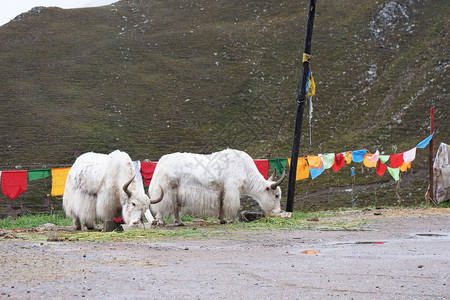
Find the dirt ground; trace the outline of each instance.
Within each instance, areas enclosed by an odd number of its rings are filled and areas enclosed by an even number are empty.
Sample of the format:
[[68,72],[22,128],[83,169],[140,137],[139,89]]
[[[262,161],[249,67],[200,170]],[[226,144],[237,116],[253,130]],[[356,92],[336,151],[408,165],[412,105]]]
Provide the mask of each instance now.
[[366,220],[364,230],[350,231],[338,230],[298,230],[240,231],[201,238],[163,238],[157,242],[142,240],[122,242],[46,242],[0,238],[0,298],[21,299],[54,299],[69,298],[114,299],[363,299],[450,299],[449,277],[450,269],[450,208],[426,209],[387,209],[343,212],[333,218],[344,221]]

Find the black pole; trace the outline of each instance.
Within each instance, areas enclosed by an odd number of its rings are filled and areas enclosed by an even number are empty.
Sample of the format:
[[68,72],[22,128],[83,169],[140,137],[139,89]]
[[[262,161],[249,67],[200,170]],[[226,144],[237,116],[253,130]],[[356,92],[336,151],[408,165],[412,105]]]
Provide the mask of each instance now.
[[305,48],[303,56],[303,66],[301,79],[299,83],[297,98],[297,108],[295,120],[295,125],[291,157],[291,161],[289,173],[289,178],[286,211],[288,212],[292,212],[295,192],[295,188],[297,168],[297,161],[298,157],[301,134],[302,121],[304,112],[305,92],[307,77],[310,66],[309,57],[311,53],[311,43],[315,12],[315,0],[310,0],[307,25],[307,31],[305,44]]

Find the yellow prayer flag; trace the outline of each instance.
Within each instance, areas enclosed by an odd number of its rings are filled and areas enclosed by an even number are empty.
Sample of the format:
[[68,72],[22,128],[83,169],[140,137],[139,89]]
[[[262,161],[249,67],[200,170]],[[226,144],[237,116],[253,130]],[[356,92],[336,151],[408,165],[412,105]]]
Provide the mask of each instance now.
[[[302,158],[298,158],[297,167],[296,177],[296,181],[305,179],[309,178],[309,169],[308,164],[305,158],[301,157]],[[289,167],[291,164],[291,160],[292,159],[288,158]]]
[[304,53],[303,54],[302,63],[309,60],[311,56],[310,54]]
[[59,196],[63,195],[66,181],[70,167],[66,168],[61,168],[53,169],[51,170],[52,174],[52,188],[51,195],[54,196]]

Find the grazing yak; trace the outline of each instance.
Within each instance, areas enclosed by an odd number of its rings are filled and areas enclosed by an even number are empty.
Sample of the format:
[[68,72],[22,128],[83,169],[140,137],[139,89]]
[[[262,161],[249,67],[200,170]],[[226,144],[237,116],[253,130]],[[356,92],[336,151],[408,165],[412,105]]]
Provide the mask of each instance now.
[[258,170],[252,158],[247,153],[237,150],[228,149],[207,155],[186,153],[176,153],[165,155],[158,161],[148,192],[150,197],[157,197],[160,193],[160,188],[164,191],[163,201],[151,207],[156,214],[156,221],[158,225],[164,225],[163,217],[173,216],[175,224],[183,225],[180,216],[180,212],[200,216],[218,216],[221,223],[226,223],[225,217],[234,221],[240,208],[240,195],[246,195],[255,199],[267,214],[275,216],[281,213],[280,201],[281,197],[281,191],[279,186],[284,178],[285,174],[277,182],[265,179]]
[[122,216],[126,224],[133,225],[139,223],[143,213],[148,209],[150,204],[156,203],[162,200],[163,194],[157,199],[151,202],[143,190],[138,188],[137,184],[135,168],[131,159],[127,153],[116,150],[108,155],[90,152],[81,155],[76,160],[69,172],[68,175],[63,196],[63,205],[66,215],[72,218],[75,229],[80,230],[83,221],[88,229],[93,229],[98,220],[105,221]]

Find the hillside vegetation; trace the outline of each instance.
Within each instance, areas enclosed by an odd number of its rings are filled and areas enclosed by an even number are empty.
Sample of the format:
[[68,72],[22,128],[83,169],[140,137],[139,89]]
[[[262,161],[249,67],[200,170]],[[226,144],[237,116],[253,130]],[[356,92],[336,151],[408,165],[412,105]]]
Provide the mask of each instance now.
[[[229,147],[246,151],[255,158],[290,157],[297,92],[306,27],[308,1],[270,0],[240,1],[124,0],[110,6],[67,10],[37,7],[0,27],[0,170],[56,167],[72,164],[77,156],[88,151],[109,153],[116,148],[128,152],[133,160],[157,160],[164,154],[180,151],[207,153]],[[312,121],[312,144],[309,145],[309,126],[306,106],[300,150],[301,155],[361,149],[391,154],[408,150],[429,135],[429,109],[435,107],[436,149],[440,142],[449,142],[448,71],[450,53],[448,37],[450,2],[443,0],[348,1],[337,0],[317,2],[311,64],[317,86]],[[418,150],[412,170],[403,175],[399,186],[387,173],[382,177],[356,164],[355,192],[358,197],[357,205],[396,204],[398,200],[416,204],[423,201],[427,185],[428,149]],[[349,190],[352,186],[349,166],[335,174],[330,170],[316,179],[298,182],[296,208],[309,209],[351,205]],[[49,205],[50,180],[29,183],[29,190],[13,202],[1,195],[2,210],[28,209],[34,205]]]

